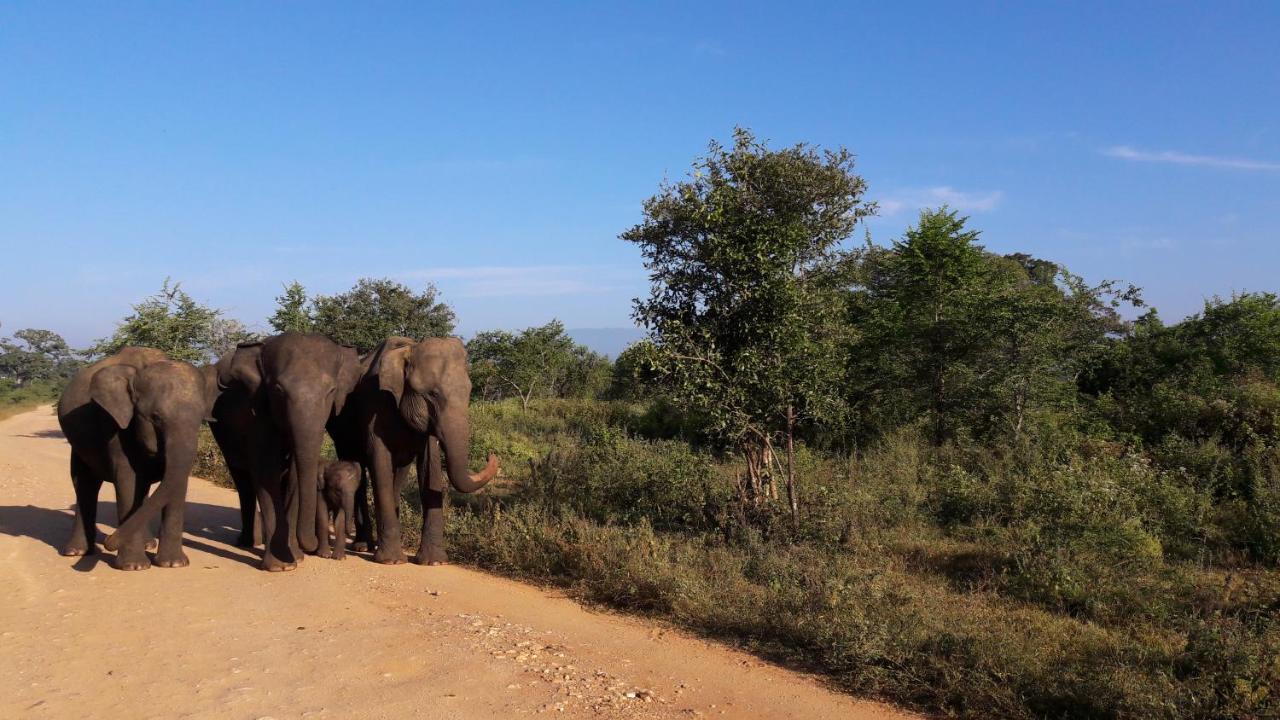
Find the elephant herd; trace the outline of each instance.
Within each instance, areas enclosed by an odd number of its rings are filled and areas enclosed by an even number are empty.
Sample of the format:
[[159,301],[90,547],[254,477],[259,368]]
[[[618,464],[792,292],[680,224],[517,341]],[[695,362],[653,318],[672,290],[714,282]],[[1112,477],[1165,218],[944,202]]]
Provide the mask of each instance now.
[[[67,386],[57,406],[60,425],[72,449],[70,471],[76,498],[76,520],[62,554],[72,556],[95,553],[97,496],[104,481],[114,483],[120,524],[104,543],[121,569],[149,568],[146,532],[158,511],[161,521],[155,564],[175,568],[189,564],[181,546],[187,481],[196,456],[200,425],[208,422],[238,492],[242,523],[238,545],[256,546],[255,519],[260,511],[264,570],[291,570],[308,553],[341,559],[349,531],[383,563],[404,563],[397,498],[415,462],[423,509],[422,543],[413,561],[423,564],[445,563],[443,524],[444,475],[461,493],[478,491],[498,473],[498,461],[492,454],[481,473],[469,473],[470,431],[468,416],[470,385],[465,348],[458,338],[388,338],[365,357],[318,334],[286,333],[241,345],[211,365],[199,369],[150,348],[128,347],[83,369]],[[322,463],[324,434],[331,436],[339,461]],[[372,484],[376,522],[369,512],[366,486]]]

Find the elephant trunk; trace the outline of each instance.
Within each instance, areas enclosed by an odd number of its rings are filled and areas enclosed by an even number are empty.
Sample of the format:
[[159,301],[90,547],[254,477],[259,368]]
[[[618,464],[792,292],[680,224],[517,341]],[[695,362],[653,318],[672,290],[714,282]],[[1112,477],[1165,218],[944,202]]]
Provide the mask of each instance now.
[[[297,521],[295,531],[299,547],[305,552],[315,552],[319,544],[316,525],[319,489],[318,478],[325,423],[329,415],[328,406],[312,407],[317,404],[298,402],[291,399],[287,405],[288,431],[291,436],[291,448],[290,473],[286,494],[297,493]],[[289,502],[290,512],[292,517],[293,502]]]
[[461,418],[453,417],[441,422],[438,435],[446,457],[446,470],[450,481],[454,488],[463,493],[474,493],[482,488],[498,474],[498,461],[496,455],[490,454],[486,466],[480,473],[471,474],[468,469],[468,461],[470,449],[470,437],[469,424],[464,414]]

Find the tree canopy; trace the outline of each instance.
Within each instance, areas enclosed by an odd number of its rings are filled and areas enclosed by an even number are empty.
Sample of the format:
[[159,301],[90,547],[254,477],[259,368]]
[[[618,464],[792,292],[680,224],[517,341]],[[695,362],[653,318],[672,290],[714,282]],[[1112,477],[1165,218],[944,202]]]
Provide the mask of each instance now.
[[256,337],[238,321],[222,317],[221,311],[199,303],[182,290],[181,285],[166,279],[159,292],[134,305],[132,313],[122,320],[111,337],[98,340],[87,352],[92,356],[99,357],[112,354],[127,346],[139,346],[155,348],[163,351],[172,358],[198,364],[212,361],[233,348],[237,343]]
[[609,381],[609,362],[602,356],[574,342],[557,319],[543,326],[531,327],[517,333],[501,330],[480,332],[467,343],[474,393],[479,398],[493,400],[509,397],[519,397],[524,407],[535,397],[576,397],[593,396],[603,391]]
[[[443,337],[452,334],[456,315],[450,306],[439,300],[435,285],[428,285],[418,292],[401,283],[388,279],[361,278],[351,290],[331,296],[319,295],[312,300],[310,311],[310,329],[328,336],[336,342],[354,346],[362,353],[371,351],[389,336],[404,336],[420,340],[427,337]],[[306,296],[300,285],[294,282],[278,300],[279,308],[273,318],[273,327],[278,320],[285,328],[303,324],[301,308]]]

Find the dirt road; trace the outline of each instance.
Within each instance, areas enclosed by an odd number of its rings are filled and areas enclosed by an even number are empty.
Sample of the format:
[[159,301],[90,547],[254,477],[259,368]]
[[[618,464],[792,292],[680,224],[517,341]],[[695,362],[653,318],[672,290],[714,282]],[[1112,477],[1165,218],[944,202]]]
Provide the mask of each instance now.
[[[257,554],[234,547],[235,493],[198,480],[190,485],[185,544],[191,567],[127,573],[112,569],[108,553],[80,559],[62,558],[57,551],[69,531],[73,495],[67,473],[69,451],[50,408],[0,421],[0,697],[0,718],[502,718],[543,713],[569,718],[907,718],[906,714],[830,692],[810,679],[763,663],[752,657],[651,624],[588,610],[553,593],[459,567],[380,566],[358,555],[341,562],[310,558],[294,573],[270,574],[257,570]],[[110,486],[103,488],[100,519],[115,522]]]

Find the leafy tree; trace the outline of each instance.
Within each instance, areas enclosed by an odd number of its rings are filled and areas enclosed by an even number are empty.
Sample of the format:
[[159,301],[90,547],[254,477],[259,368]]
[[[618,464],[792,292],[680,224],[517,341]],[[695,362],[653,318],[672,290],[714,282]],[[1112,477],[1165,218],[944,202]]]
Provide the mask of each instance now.
[[1163,324],[1154,310],[1141,317],[1130,334],[1113,342],[1081,378],[1080,386],[1095,402],[1102,415],[1121,433],[1133,436],[1151,449],[1159,463],[1191,474],[1220,497],[1238,497],[1252,503],[1264,486],[1271,485],[1280,493],[1280,297],[1271,293],[1245,293],[1226,300],[1217,297],[1206,302],[1203,311],[1171,326]]
[[644,204],[644,220],[620,237],[639,246],[653,284],[649,297],[635,301],[635,316],[651,333],[653,366],[682,408],[706,416],[710,432],[745,457],[752,498],[777,495],[770,473],[776,443],[787,444],[787,481],[792,514],[799,517],[791,453],[797,426],[830,422],[842,413],[838,393],[849,332],[840,302],[850,277],[852,255],[842,247],[860,219],[874,212],[874,206],[863,201],[865,182],[853,172],[854,158],[846,149],[823,152],[803,144],[775,151],[756,141],[749,131],[737,128],[731,150],[712,142],[707,155],[696,161],[691,179],[666,185]]
[[89,355],[98,357],[112,354],[127,346],[152,347],[163,351],[172,358],[198,364],[215,360],[219,353],[225,352],[239,342],[254,337],[237,321],[223,318],[221,311],[197,302],[181,289],[180,283],[172,283],[166,278],[160,292],[133,306],[133,312],[119,323],[114,334],[109,338],[101,339],[88,350]]
[[313,328],[312,316],[307,307],[307,297],[305,289],[300,283],[295,280],[284,288],[282,295],[276,297],[277,307],[274,313],[268,320],[273,329],[280,333],[289,332],[310,332]]
[[1115,309],[1122,301],[1141,302],[1135,289],[1120,290],[1110,281],[1093,288],[1054,263],[1019,254],[1002,257],[986,252],[977,242],[980,233],[965,228],[967,219],[946,208],[921,212],[920,221],[890,248],[868,248],[863,255],[860,289],[851,296],[851,321],[861,332],[851,355],[848,391],[861,435],[923,419],[936,445],[962,431],[978,435],[1023,434],[1028,419],[1071,406],[1075,399],[1078,373],[1105,347],[1109,336],[1126,328]]
[[[421,293],[393,280],[361,278],[350,291],[332,296],[316,296],[312,304],[312,330],[326,335],[337,342],[354,346],[362,353],[371,351],[389,336],[404,336],[416,339],[448,336],[453,332],[455,317],[453,310],[438,298],[438,292],[434,285],[428,285]],[[286,289],[285,299],[290,298],[290,291]]]
[[593,396],[602,391],[608,382],[609,364],[605,358],[574,342],[560,321],[554,320],[543,326],[528,328],[518,333],[496,330],[479,333],[467,344],[474,390],[478,397],[492,400],[512,396],[519,397],[525,410],[533,397],[558,397]]
[[652,396],[659,378],[654,370],[652,356],[655,350],[652,342],[648,340],[641,340],[626,347],[618,356],[613,364],[610,386],[608,393],[610,397],[629,400],[643,399]]
[[10,380],[21,387],[33,383],[62,381],[72,376],[80,364],[62,337],[49,330],[28,328],[15,332],[12,338],[0,338],[0,378]]

